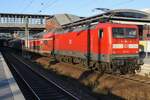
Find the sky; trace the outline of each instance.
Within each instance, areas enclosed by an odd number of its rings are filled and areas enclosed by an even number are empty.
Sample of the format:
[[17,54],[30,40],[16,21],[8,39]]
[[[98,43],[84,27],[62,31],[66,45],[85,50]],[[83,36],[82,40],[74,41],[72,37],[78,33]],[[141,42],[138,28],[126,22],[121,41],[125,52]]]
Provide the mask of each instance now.
[[0,12],[3,13],[22,13],[29,14],[43,14],[50,15],[57,14],[68,13],[76,15],[85,17],[90,16],[97,15],[95,14],[101,13],[100,11],[96,10],[93,9],[96,8],[100,8],[117,9],[138,9],[136,10],[150,9],[150,0],[1,0],[0,5]]

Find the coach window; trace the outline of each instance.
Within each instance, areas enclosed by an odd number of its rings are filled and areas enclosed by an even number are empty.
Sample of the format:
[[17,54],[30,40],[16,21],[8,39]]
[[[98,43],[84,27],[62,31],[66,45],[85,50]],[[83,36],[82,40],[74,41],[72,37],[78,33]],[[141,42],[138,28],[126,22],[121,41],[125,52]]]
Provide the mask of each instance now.
[[99,29],[98,33],[98,37],[101,38],[103,37],[103,29]]

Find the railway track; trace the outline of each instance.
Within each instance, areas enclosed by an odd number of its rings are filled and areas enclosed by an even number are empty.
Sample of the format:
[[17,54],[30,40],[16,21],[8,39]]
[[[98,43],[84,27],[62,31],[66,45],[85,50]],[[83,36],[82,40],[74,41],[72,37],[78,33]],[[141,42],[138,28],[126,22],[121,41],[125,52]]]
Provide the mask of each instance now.
[[150,79],[146,78],[147,77],[143,78],[142,77],[135,75],[119,75],[121,76],[116,76],[120,78],[126,79],[137,82],[144,84],[146,84],[150,85]]
[[22,88],[21,90],[25,91],[25,98],[28,100],[79,100],[79,98],[75,96],[58,85],[52,81],[45,79],[47,78],[39,74],[30,68],[31,66],[28,65],[23,62],[13,55],[9,53],[2,52],[3,55],[6,61],[10,67],[10,68],[13,73],[15,77],[15,79],[18,79],[20,84],[22,84]]
[[[127,81],[132,81],[143,84],[148,85],[150,85],[150,78],[149,78],[135,74],[136,75],[129,75],[131,74],[126,75],[122,75],[118,74],[120,75],[116,74],[110,74],[106,73],[105,75],[106,75],[117,78],[122,79],[129,80]],[[99,73],[98,71],[97,73]]]

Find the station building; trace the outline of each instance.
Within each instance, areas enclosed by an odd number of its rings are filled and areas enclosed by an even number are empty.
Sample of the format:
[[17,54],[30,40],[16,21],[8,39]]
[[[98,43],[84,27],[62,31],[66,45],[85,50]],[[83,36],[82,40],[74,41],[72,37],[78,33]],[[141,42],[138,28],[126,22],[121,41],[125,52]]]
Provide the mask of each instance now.
[[[38,33],[45,30],[45,21],[47,17],[50,17],[50,15],[46,15],[30,14],[24,14],[8,13],[0,13],[0,35],[3,35],[2,38],[6,39],[5,38],[5,35],[8,39],[9,35],[13,35],[17,37],[17,35],[24,35],[25,33],[25,28],[28,28],[29,33]],[[0,37],[1,39],[1,36]]]

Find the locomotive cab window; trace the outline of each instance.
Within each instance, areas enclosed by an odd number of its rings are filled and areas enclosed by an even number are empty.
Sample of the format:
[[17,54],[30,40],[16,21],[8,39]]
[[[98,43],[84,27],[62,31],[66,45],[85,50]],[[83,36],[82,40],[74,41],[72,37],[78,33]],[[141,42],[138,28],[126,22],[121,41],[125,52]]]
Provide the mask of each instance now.
[[112,33],[113,31],[113,37],[116,38],[124,38],[124,29],[122,28],[113,28]]
[[128,38],[136,38],[137,36],[137,30],[133,28],[126,28],[125,33],[125,37]]
[[113,38],[136,38],[137,36],[137,30],[134,28],[113,28],[112,30]]
[[98,37],[101,38],[103,37],[103,29],[99,29],[98,32]]

